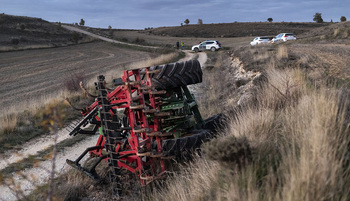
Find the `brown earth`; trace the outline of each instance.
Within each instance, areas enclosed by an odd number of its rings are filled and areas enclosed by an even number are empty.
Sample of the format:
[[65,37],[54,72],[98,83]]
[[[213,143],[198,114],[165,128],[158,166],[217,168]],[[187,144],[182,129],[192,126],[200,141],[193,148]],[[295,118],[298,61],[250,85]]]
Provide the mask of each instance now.
[[0,105],[7,107],[13,104],[24,103],[31,99],[38,99],[41,95],[55,94],[60,90],[64,89],[64,83],[73,77],[78,75],[85,79],[89,79],[107,71],[124,67],[131,63],[147,59],[155,56],[155,53],[150,53],[120,48],[108,43],[102,42],[96,42],[74,46],[46,49],[42,49],[0,53],[0,95],[1,93]]

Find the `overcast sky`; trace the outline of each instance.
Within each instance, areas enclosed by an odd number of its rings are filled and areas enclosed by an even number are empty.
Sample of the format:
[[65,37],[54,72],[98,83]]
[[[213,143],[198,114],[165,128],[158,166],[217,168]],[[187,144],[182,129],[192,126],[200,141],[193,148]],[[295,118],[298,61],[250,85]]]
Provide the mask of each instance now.
[[79,22],[83,17],[86,26],[106,28],[110,25],[114,28],[118,28],[143,29],[147,27],[178,26],[188,18],[191,24],[196,24],[198,19],[202,19],[204,24],[215,23],[246,22],[254,22],[267,21],[267,18],[273,18],[273,22],[312,22],[313,16],[316,12],[322,13],[322,18],[326,21],[340,21],[340,17],[343,16],[350,20],[350,0],[0,0],[0,13],[41,18],[51,22],[57,22],[70,23]]

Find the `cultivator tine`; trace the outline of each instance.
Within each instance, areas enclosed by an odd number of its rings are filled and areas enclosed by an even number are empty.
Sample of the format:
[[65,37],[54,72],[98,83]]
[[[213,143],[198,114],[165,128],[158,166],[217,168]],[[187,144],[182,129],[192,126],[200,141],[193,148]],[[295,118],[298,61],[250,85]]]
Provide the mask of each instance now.
[[88,124],[91,118],[95,117],[97,114],[97,108],[94,108],[93,110],[74,126],[69,126],[72,130],[69,131],[69,135],[73,135],[74,136],[78,134],[95,134],[97,129],[96,125],[93,130],[83,130],[82,127]]
[[130,106],[130,109],[136,110],[140,109],[144,109],[146,107],[143,105],[132,105],[134,106]]
[[147,108],[149,109],[144,109],[143,112],[146,113],[153,113],[160,112],[156,109],[151,109]]
[[139,89],[142,90],[151,90],[152,88],[153,87],[149,86],[145,85],[147,86],[140,86]]
[[130,82],[125,82],[125,85],[128,85],[133,86],[141,84],[141,82],[139,81],[134,81]]
[[82,89],[85,95],[85,96],[93,98],[96,98],[97,96],[90,94],[86,89],[83,84],[83,82],[80,82],[79,84],[81,89]]
[[107,155],[104,155],[100,157],[99,158],[94,164],[92,167],[88,168],[84,167],[79,163],[81,160],[89,151],[102,149],[104,147],[100,146],[93,146],[95,147],[90,147],[85,150],[75,161],[72,161],[68,159],[66,161],[67,164],[76,169],[80,171],[88,176],[93,179],[97,181],[101,181],[101,179],[98,174],[97,174],[95,169],[98,164],[104,159],[107,158]]

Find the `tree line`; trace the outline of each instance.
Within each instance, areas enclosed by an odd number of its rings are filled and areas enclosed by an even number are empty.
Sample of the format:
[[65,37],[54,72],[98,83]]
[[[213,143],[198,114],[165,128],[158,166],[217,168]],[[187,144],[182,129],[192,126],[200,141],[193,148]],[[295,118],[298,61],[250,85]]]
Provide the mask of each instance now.
[[[313,21],[315,21],[317,23],[322,23],[324,22],[322,16],[322,14],[317,12],[313,17]],[[345,16],[341,16],[340,19],[341,22],[343,22],[347,21],[347,18]],[[186,21],[185,19],[184,22],[187,26],[190,22],[190,21],[187,17]],[[198,24],[203,24],[203,20],[202,19],[198,19],[197,25]],[[268,22],[273,22],[273,18],[270,17],[268,18],[267,19]],[[183,26],[183,23],[181,23],[181,26]]]

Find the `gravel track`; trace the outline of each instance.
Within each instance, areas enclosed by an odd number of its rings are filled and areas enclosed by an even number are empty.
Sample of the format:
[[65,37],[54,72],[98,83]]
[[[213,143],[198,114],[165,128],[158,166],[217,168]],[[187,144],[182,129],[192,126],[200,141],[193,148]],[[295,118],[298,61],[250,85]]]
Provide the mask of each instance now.
[[[21,191],[25,195],[27,195],[39,185],[47,184],[50,176],[50,172],[52,168],[52,160],[45,160],[36,165],[36,167],[32,168],[28,168],[24,170],[19,173],[13,173],[13,179],[17,187],[17,191]],[[98,136],[99,135],[89,136],[84,140],[76,144],[71,147],[67,147],[56,155],[55,167],[56,176],[64,173],[70,169],[71,167],[66,164],[66,159],[74,160],[88,147],[95,146]],[[0,185],[0,200],[8,201],[17,200],[16,192],[4,185]],[[23,179],[22,174],[28,177],[27,179]],[[87,154],[82,161],[86,160],[88,156]],[[52,143],[54,141],[49,141]],[[31,148],[27,149],[30,150]]]

